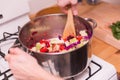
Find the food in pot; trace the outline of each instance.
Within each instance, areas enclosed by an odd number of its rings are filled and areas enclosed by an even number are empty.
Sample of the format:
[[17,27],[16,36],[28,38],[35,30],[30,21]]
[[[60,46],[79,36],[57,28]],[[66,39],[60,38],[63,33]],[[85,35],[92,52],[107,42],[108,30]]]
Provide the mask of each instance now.
[[43,39],[36,43],[35,46],[34,45],[31,49],[32,51],[45,53],[48,52],[46,53],[57,52],[64,52],[73,50],[82,46],[88,42],[89,40],[89,36],[86,30],[81,30],[83,31],[80,31],[78,36],[75,37],[70,35],[71,36],[69,36],[65,39],[64,39],[60,36],[57,37],[59,38],[55,38],[47,39],[48,40]]

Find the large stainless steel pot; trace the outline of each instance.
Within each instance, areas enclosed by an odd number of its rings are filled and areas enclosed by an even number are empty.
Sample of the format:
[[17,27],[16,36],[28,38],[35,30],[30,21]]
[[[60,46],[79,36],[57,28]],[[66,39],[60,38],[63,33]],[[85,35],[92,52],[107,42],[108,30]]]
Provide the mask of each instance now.
[[[91,46],[91,39],[93,35],[93,28],[96,27],[96,22],[93,20],[88,18],[84,18],[84,19],[78,16],[74,16],[74,20],[75,24],[76,33],[79,34],[79,31],[83,29],[87,29],[90,36],[90,38],[89,42],[82,47],[79,48],[72,51],[61,53],[62,52],[56,53],[45,53],[33,52],[32,50],[32,55],[36,58],[39,64],[46,70],[51,73],[55,75],[57,75],[64,78],[68,78],[73,77],[83,72],[88,66],[91,60],[92,51]],[[47,15],[41,16],[28,23],[22,27],[19,33],[19,40],[23,47],[30,51],[29,47],[42,39],[46,39],[58,37],[58,35],[62,35],[66,21],[67,16],[63,14],[49,14],[51,15]],[[89,22],[89,21],[93,23],[92,26]]]

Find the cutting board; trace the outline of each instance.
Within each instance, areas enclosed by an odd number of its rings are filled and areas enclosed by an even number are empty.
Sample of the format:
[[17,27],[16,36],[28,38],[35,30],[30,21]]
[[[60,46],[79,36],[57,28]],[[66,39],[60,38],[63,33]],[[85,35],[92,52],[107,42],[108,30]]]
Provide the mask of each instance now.
[[[81,13],[79,15],[83,17],[86,17],[94,19],[97,23],[97,27],[98,28],[94,29],[94,36],[113,46],[118,49],[120,49],[120,40],[115,39],[112,34],[110,27],[109,29],[109,25],[110,25],[114,22],[118,21],[119,20],[120,22],[120,5],[114,5],[107,3],[103,2],[97,5],[90,5],[84,4],[83,3],[84,7],[80,7],[80,5],[78,9],[79,9],[79,13]],[[80,12],[81,10],[81,8],[85,8],[85,11],[84,12]]]

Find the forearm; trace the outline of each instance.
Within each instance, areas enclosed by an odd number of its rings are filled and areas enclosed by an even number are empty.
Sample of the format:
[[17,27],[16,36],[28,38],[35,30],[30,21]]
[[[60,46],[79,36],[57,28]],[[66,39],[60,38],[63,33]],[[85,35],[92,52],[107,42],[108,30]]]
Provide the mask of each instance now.
[[[33,76],[32,75],[30,80],[65,80],[57,76],[55,76],[42,69],[40,66],[34,73]],[[38,69],[39,69],[39,70],[38,71]]]

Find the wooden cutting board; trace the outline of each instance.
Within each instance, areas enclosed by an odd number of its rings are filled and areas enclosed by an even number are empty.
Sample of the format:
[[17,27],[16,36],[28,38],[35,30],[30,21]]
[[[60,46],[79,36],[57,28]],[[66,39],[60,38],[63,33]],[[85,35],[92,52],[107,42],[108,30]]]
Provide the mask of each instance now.
[[[120,22],[120,5],[114,5],[107,3],[103,2],[99,3],[101,4],[95,5],[81,4],[84,6],[82,7],[81,6],[80,4],[78,8],[79,10],[80,16],[85,17],[91,18],[95,20],[96,20],[97,24],[97,28],[95,29],[94,30],[94,36],[96,36],[98,38],[111,45],[118,49],[120,49],[120,40],[116,40],[113,36],[110,27],[109,29],[109,25],[110,25],[114,22],[118,21],[119,20]],[[83,9],[85,10],[81,12],[82,8],[85,8]]]

